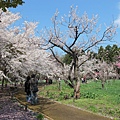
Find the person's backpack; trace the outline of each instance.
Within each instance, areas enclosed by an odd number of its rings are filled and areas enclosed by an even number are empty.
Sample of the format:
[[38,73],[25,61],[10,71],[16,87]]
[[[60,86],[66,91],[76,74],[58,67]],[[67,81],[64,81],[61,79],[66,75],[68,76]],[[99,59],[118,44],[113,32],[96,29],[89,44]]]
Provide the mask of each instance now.
[[38,88],[37,85],[34,85],[33,88],[33,92],[38,92]]
[[38,87],[37,84],[38,86],[38,81],[34,78],[32,78],[31,81],[31,88],[33,92],[38,92]]

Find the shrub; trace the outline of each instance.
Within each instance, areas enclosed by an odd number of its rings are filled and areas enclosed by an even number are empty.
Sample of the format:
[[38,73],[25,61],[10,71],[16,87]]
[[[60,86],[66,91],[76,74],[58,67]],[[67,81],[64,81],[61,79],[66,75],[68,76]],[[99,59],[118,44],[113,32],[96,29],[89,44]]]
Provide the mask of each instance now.
[[38,120],[44,120],[44,116],[42,114],[38,114],[37,117]]

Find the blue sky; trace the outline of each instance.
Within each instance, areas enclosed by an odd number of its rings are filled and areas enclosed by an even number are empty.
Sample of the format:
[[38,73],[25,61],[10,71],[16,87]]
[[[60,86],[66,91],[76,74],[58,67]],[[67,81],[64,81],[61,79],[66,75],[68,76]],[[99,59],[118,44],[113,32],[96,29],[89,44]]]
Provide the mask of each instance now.
[[[18,25],[22,25],[20,24],[24,21],[34,21],[39,22],[38,27],[37,29],[39,30],[45,27],[50,27],[52,26],[51,22],[51,18],[54,14],[57,9],[58,9],[59,13],[59,16],[61,16],[65,14],[68,14],[71,5],[75,7],[78,6],[78,9],[81,15],[85,12],[86,12],[91,19],[91,17],[94,13],[95,16],[97,14],[99,18],[98,20],[98,24],[104,25],[105,22],[108,25],[112,23],[114,21],[119,24],[119,28],[117,30],[117,34],[114,39],[116,40],[118,45],[120,46],[120,0],[24,0],[25,2],[26,3],[21,6],[16,7],[18,8],[10,8],[9,10],[15,13],[18,12],[19,12],[22,17],[20,21],[19,20]],[[112,46],[112,43],[108,43],[111,44]]]

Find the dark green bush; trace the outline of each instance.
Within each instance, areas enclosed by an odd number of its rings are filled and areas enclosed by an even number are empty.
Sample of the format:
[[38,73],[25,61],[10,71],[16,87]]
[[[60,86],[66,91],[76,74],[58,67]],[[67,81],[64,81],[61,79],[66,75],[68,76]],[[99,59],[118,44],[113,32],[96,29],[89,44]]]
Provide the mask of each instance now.
[[38,120],[43,120],[44,118],[45,117],[41,114],[38,114],[37,117]]

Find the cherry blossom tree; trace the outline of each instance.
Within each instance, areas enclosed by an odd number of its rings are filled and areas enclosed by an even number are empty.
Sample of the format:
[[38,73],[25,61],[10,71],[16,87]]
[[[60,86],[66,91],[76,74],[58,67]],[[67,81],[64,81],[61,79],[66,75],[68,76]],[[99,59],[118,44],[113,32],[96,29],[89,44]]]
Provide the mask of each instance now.
[[117,74],[116,75],[116,70],[114,68],[114,64],[110,63],[109,65],[108,63],[104,61],[99,61],[101,60],[97,59],[93,58],[95,59],[90,59],[81,66],[80,71],[83,73],[81,74],[88,76],[86,75],[90,75],[93,80],[94,78],[95,82],[97,77],[100,81],[101,79],[101,83],[103,89],[104,88],[106,81],[107,80],[112,78],[116,78]]
[[51,54],[45,51],[46,50],[41,50],[39,46],[40,42],[40,38],[35,35],[35,30],[37,26],[38,23],[36,22],[28,22],[26,20],[23,24],[23,26],[13,26],[13,23],[21,17],[18,13],[16,14],[14,14],[8,11],[4,13],[1,9],[1,21],[3,22],[0,22],[0,72],[1,77],[3,77],[2,82],[2,87],[4,83],[4,80],[11,81],[15,80],[13,79],[17,79],[20,81],[24,81],[26,76],[28,75],[30,71],[36,71],[39,73],[47,75],[46,74],[46,73],[53,74],[54,70],[58,71],[56,70],[58,69],[53,69],[56,63],[55,63],[53,58],[51,58]]
[[[87,13],[85,13],[81,16],[79,15],[78,8],[71,7],[71,8],[68,15],[65,15],[61,17],[61,21],[58,17],[59,12],[57,10],[56,12],[52,18],[53,27],[49,28],[50,29],[45,29],[45,33],[44,31],[42,36],[41,34],[41,40],[44,41],[41,45],[41,46],[44,45],[45,47],[43,48],[48,49],[52,52],[53,55],[56,59],[61,65],[63,67],[62,71],[64,78],[65,82],[69,85],[74,89],[74,98],[76,98],[76,99],[80,97],[80,79],[79,75],[80,73],[79,69],[81,66],[83,64],[89,59],[90,55],[91,54],[87,54],[87,58],[85,59],[81,62],[78,61],[80,60],[79,57],[81,56],[89,50],[98,45],[99,43],[107,41],[111,41],[116,32],[116,27],[111,24],[110,26],[106,26],[105,31],[101,32],[100,27],[97,27],[97,21],[98,17],[93,15],[92,18],[88,18],[88,17]],[[70,65],[70,66],[63,64],[62,61],[59,60],[55,54],[55,48],[59,48],[60,49],[71,56],[72,58],[72,62]]]

